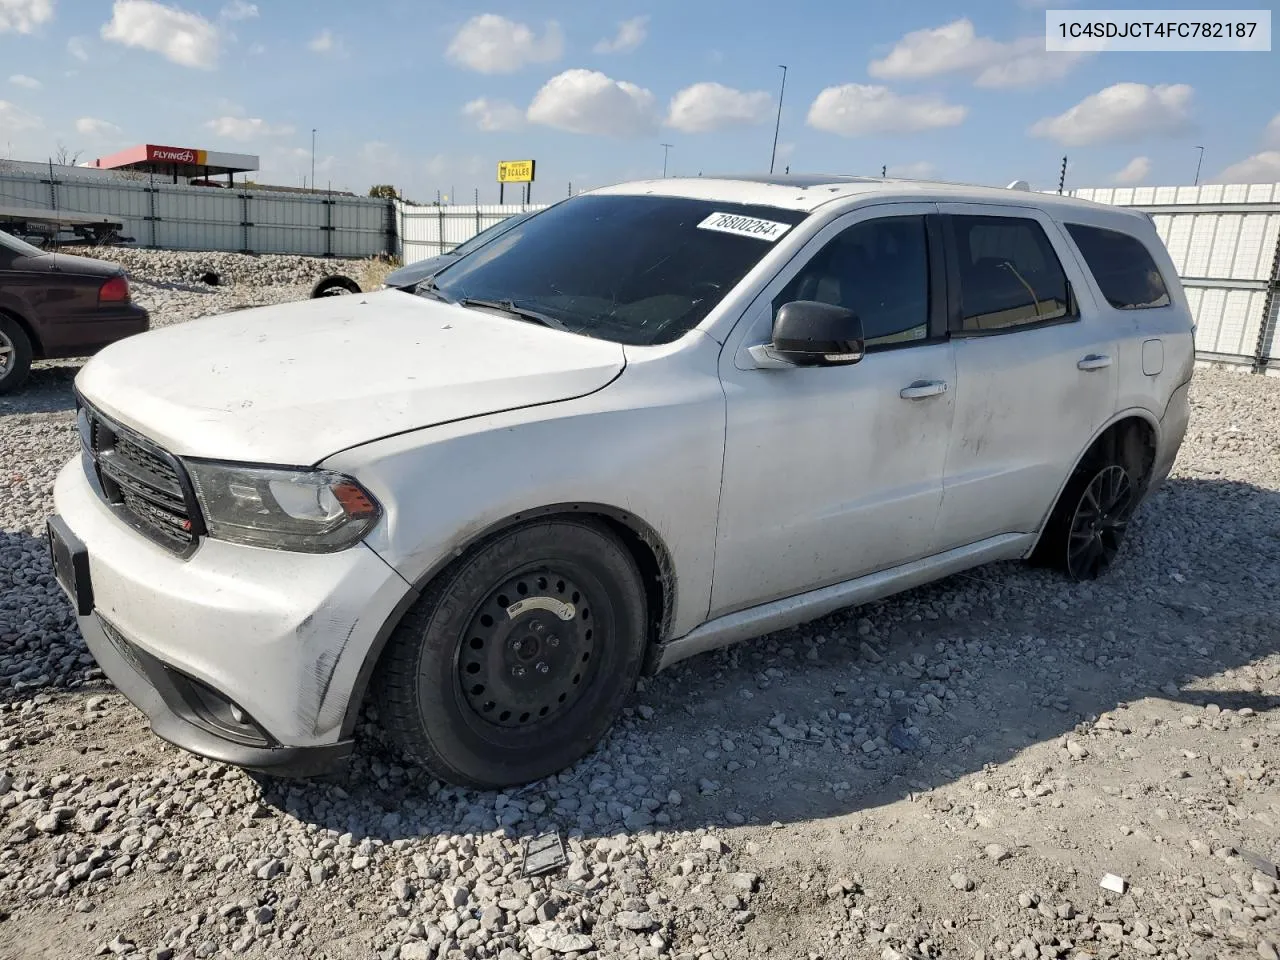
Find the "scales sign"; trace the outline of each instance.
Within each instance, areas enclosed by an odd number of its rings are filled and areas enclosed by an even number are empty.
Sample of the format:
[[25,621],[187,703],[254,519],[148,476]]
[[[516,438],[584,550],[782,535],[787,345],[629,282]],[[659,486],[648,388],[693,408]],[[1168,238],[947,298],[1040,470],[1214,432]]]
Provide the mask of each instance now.
[[498,162],[497,181],[501,183],[532,183],[535,178],[535,160],[512,160]]

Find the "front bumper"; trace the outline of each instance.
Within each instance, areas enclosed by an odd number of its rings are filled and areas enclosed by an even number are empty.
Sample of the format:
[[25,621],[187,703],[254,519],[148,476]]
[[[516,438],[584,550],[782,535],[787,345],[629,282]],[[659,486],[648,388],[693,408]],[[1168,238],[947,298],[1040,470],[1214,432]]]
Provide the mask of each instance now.
[[55,483],[55,523],[65,536],[84,545],[92,601],[79,605],[79,623],[87,644],[107,676],[149,719],[156,734],[194,753],[238,765],[286,775],[306,775],[336,763],[351,750],[350,708],[368,676],[367,664],[413,588],[364,544],[333,554],[299,554],[230,544],[205,537],[190,558],[182,559],[136,533],[105,503],[91,469],[80,456],[63,467]]
[[352,751],[353,743],[349,737],[330,744],[298,747],[270,743],[252,743],[221,733],[191,694],[190,681],[158,659],[128,641],[98,615],[79,617],[79,625],[87,646],[104,672],[121,693],[146,715],[155,734],[168,742],[197,755],[253,770],[284,777],[309,777],[329,771],[339,765]]

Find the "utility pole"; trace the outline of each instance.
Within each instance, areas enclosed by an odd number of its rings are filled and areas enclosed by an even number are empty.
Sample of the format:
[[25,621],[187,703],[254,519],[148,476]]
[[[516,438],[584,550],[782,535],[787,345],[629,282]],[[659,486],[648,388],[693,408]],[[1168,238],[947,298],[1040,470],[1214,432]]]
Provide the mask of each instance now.
[[1196,148],[1199,152],[1195,177],[1194,185],[1198,186],[1198,181],[1205,148],[1204,146],[1197,146]]
[[662,177],[667,178],[668,156],[669,149],[674,145],[667,143],[661,143],[660,145],[664,148],[663,171]]
[[1059,195],[1064,194],[1065,176],[1067,168],[1067,163],[1068,159],[1065,155],[1062,160],[1058,190]]
[[315,190],[315,154],[316,130],[314,127],[311,132],[312,136],[311,153],[311,179],[312,189]]
[[783,99],[785,92],[785,85],[787,70],[787,65],[778,65],[782,71],[782,78],[775,127],[775,135],[773,141],[773,145],[769,172],[773,175],[776,158],[777,143],[780,127],[780,122]]

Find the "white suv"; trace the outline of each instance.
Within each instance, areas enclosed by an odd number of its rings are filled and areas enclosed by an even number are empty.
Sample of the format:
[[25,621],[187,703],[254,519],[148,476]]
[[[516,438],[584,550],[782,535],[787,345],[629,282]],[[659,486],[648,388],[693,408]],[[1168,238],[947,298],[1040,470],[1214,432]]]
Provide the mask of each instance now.
[[548,776],[589,751],[609,727],[642,672],[995,560],[1030,557],[1080,579],[1095,577],[1113,560],[1135,508],[1169,472],[1187,426],[1193,324],[1173,267],[1149,219],[1131,211],[1026,191],[839,177],[665,179],[603,188],[549,207],[418,287],[248,310],[156,330],[106,348],[76,377],[83,453],[60,472],[50,533],[56,568],[98,663],[166,739],[197,753],[259,770],[307,776],[344,758],[366,701],[406,754],[446,781],[490,788]]

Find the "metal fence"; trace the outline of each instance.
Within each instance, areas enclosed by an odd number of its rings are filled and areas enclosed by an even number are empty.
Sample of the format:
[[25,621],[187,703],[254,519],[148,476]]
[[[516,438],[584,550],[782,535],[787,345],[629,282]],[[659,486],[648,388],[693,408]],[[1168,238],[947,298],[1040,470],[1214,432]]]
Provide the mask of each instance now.
[[547,204],[468,205],[416,205],[397,203],[396,224],[399,241],[399,254],[403,263],[407,264],[446,253],[478,233],[512,215],[531,210],[544,210]]
[[1197,323],[1196,346],[1200,359],[1249,365],[1256,372],[1280,372],[1280,334],[1277,330],[1280,307],[1280,184],[1222,184],[1189,187],[1100,188],[1071,190],[1071,195],[1093,201],[1134,207],[1150,214],[1179,274]]
[[362,258],[396,251],[394,204],[389,200],[310,193],[259,191],[244,187],[220,188],[173,184],[162,177],[127,179],[73,167],[54,167],[41,173],[27,164],[0,165],[0,206],[109,216],[123,224],[121,235],[132,237],[136,246],[181,250],[212,250]]

